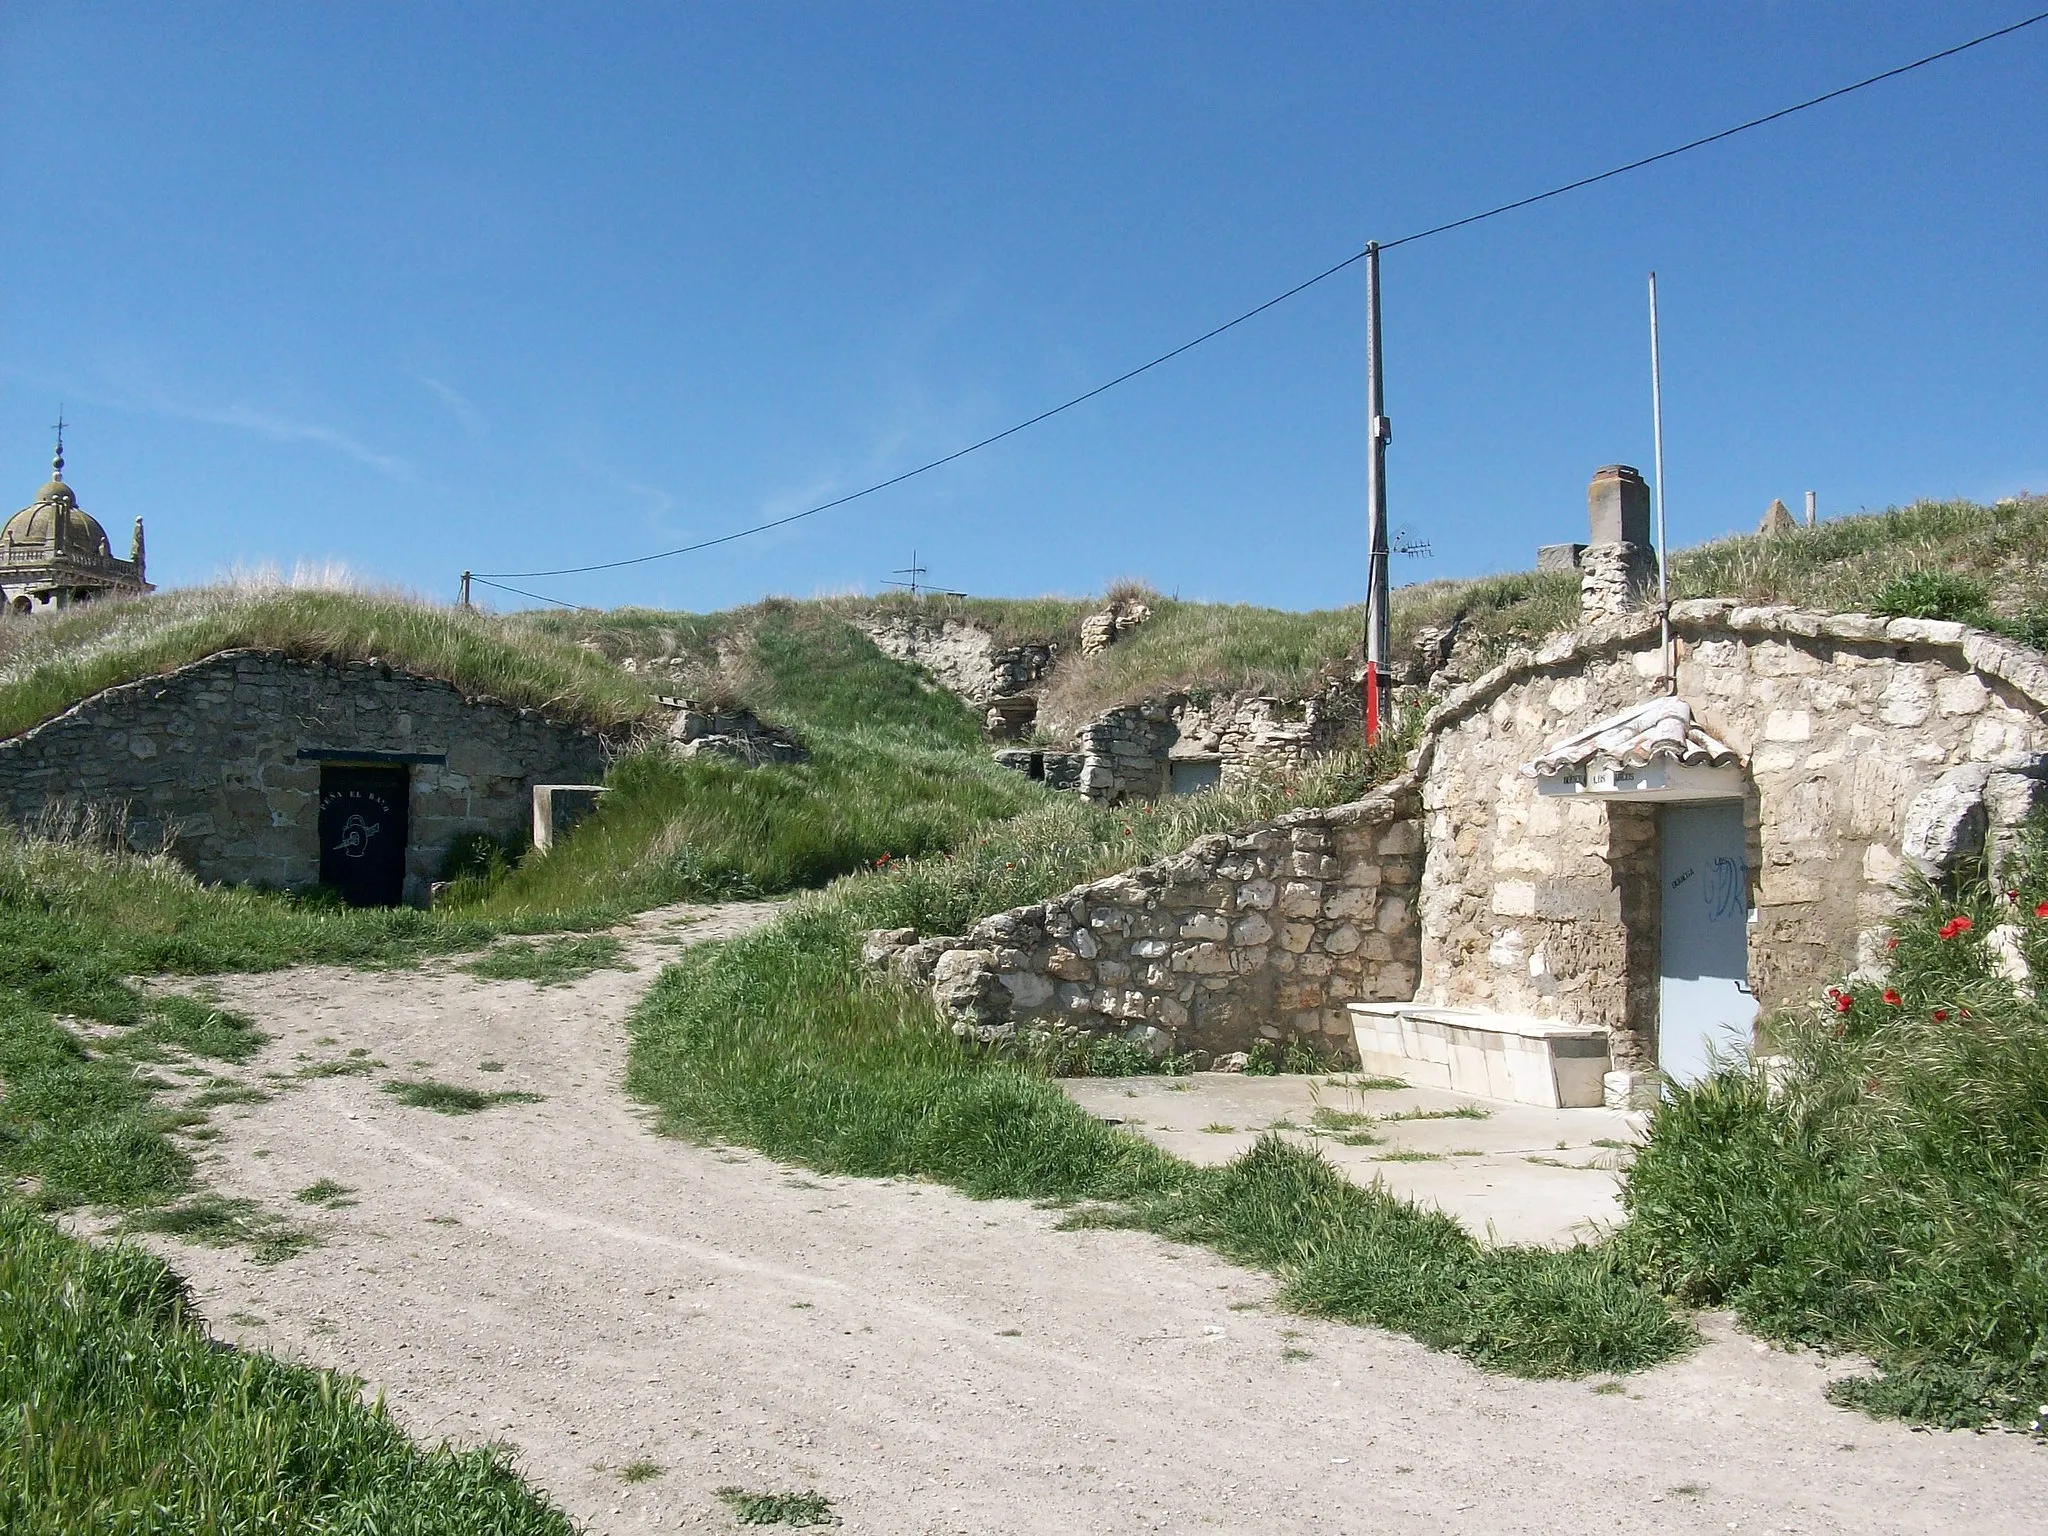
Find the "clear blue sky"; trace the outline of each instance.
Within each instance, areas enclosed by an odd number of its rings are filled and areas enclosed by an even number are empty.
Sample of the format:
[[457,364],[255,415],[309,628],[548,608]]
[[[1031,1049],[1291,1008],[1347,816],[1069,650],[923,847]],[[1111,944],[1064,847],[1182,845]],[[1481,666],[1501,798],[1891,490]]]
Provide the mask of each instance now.
[[[159,582],[199,582],[232,564],[336,558],[373,577],[452,597],[457,571],[579,564],[709,537],[856,488],[1036,412],[1272,295],[1357,248],[1679,142],[2019,18],[2032,0],[1911,5],[531,5],[167,6],[14,2],[0,9],[0,486],[18,507],[43,479],[58,402],[70,416],[71,480],[118,540],[144,514]],[[2048,25],[1675,162],[1386,257],[1392,518],[1435,542],[1434,559],[1396,562],[1397,581],[1528,567],[1536,543],[1584,536],[1584,483],[1603,462],[1650,463],[1644,273],[1657,267],[1664,296],[1668,471],[1674,544],[1752,527],[1771,499],[1818,490],[1824,512],[2048,487]],[[764,595],[872,588],[917,548],[940,582],[979,593],[1087,592],[1127,575],[1188,596],[1309,607],[1357,601],[1364,581],[1362,279],[1355,270],[1068,416],[897,490],[741,544],[627,572],[526,583],[578,601],[712,609]]]

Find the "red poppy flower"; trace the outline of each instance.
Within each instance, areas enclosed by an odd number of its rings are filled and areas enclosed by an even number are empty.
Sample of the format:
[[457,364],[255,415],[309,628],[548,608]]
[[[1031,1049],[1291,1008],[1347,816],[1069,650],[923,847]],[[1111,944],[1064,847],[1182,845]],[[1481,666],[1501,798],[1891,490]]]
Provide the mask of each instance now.
[[1887,950],[1896,950],[1898,943],[1897,937],[1891,937],[1886,940],[1886,946]]
[[1901,1004],[1902,998],[1896,990],[1887,988],[1882,994],[1882,1000],[1888,1005],[1896,1007]]
[[1950,1015],[1948,1010],[1938,1008],[1933,1011],[1932,1017],[1935,1022],[1946,1022]]
[[1971,918],[1960,914],[1950,918],[1939,931],[1939,937],[1944,940],[1952,939],[1968,931],[1974,926]]
[[2038,918],[2048,919],[2048,901],[2044,901],[2036,905],[2034,911],[2034,915]]
[[1834,997],[1835,1005],[1838,1013],[1847,1013],[1852,1010],[1855,1001],[1852,994],[1845,992],[1837,992]]

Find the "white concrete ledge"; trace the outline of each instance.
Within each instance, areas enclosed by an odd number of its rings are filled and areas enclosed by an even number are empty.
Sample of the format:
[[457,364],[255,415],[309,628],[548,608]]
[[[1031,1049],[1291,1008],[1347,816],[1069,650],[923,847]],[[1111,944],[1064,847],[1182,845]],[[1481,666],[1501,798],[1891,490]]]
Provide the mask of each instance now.
[[1551,1108],[1599,1108],[1603,1103],[1604,1077],[1609,1069],[1608,1038],[1605,1029],[1548,1019],[1411,1003],[1353,1003],[1349,1005],[1363,1072],[1404,1078],[1414,1085]]

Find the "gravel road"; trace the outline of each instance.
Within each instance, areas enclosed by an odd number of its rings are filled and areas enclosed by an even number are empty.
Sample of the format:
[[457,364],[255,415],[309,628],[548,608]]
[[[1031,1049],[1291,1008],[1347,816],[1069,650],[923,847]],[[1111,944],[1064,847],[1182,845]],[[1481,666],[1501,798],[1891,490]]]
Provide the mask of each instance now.
[[[676,944],[734,935],[772,915],[759,906],[664,909],[621,931],[634,966],[558,987],[479,980],[448,964],[392,973],[313,968],[222,981],[220,995],[275,1036],[248,1076],[358,1059],[384,1064],[364,1074],[305,1077],[267,1103],[216,1112],[208,1180],[311,1226],[320,1245],[270,1268],[235,1250],[165,1246],[223,1338],[362,1375],[418,1436],[510,1444],[527,1476],[595,1533],[735,1529],[715,1490],[818,1491],[849,1531],[1014,1533],[2013,1532],[2037,1527],[2048,1502],[2048,1452],[2017,1435],[1919,1434],[1829,1407],[1822,1363],[1762,1348],[1712,1317],[1707,1346],[1681,1362],[1622,1382],[1528,1383],[1486,1375],[1399,1337],[1277,1313],[1269,1279],[1140,1234],[1057,1231],[1057,1214],[1010,1202],[977,1203],[930,1185],[812,1177],[749,1154],[659,1138],[622,1091],[626,1014]],[[400,1106],[381,1085],[408,1076],[543,1096],[458,1117]],[[347,1204],[324,1210],[294,1198],[322,1178],[348,1187]]]

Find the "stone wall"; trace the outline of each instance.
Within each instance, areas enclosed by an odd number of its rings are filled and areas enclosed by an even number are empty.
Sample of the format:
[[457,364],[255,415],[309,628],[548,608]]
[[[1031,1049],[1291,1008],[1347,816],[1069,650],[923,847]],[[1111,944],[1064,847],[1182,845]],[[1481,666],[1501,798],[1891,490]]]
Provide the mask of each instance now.
[[1154,799],[1171,792],[1171,763],[1180,759],[1219,761],[1224,784],[1237,785],[1261,776],[1299,771],[1315,759],[1356,739],[1362,718],[1358,697],[1347,683],[1333,682],[1322,693],[1303,700],[1285,700],[1269,695],[1199,697],[1178,692],[1110,709],[1077,731],[1073,752],[1009,749],[994,754],[1000,763],[1108,803]]
[[[1747,758],[1752,895],[1751,982],[1764,1009],[1802,994],[1821,978],[1858,963],[1859,941],[1895,912],[1907,834],[1951,860],[1968,846],[1973,815],[1979,841],[2026,814],[2048,773],[2048,657],[1953,623],[1812,614],[1705,599],[1673,604],[1679,690],[1701,726]],[[1421,999],[1615,1026],[1616,1066],[1653,1061],[1660,907],[1654,808],[1543,797],[1519,768],[1553,740],[1655,693],[1661,669],[1656,615],[1638,614],[1563,636],[1453,693],[1430,717],[1418,759],[1429,848],[1422,882]]]
[[466,834],[520,835],[529,817],[534,782],[593,782],[605,772],[608,746],[598,735],[495,700],[466,697],[453,685],[372,663],[307,664],[276,653],[242,651],[219,654],[169,674],[105,690],[20,736],[0,742],[0,814],[22,825],[63,809],[93,809],[121,821],[133,846],[166,844],[204,879],[283,888],[307,887],[318,881],[320,753],[445,758],[411,763],[406,899],[423,902],[454,840]]
[[904,614],[878,613],[854,621],[877,647],[892,658],[921,665],[930,671],[940,684],[976,707],[987,708],[996,700],[1016,696],[1035,688],[1057,659],[1057,646],[1037,641],[1008,647],[997,646],[992,632],[956,617],[934,621]]
[[1326,1054],[1349,1056],[1354,1050],[1347,1001],[1412,996],[1420,954],[1415,895],[1421,851],[1414,786],[1407,782],[1349,805],[1293,813],[1241,833],[1204,837],[1176,856],[979,922],[966,936],[920,940],[908,929],[871,935],[867,957],[930,989],[957,1032],[988,1041],[1035,1028],[1122,1034],[1153,1049],[1229,1053],[1259,1042],[1311,1041]]

